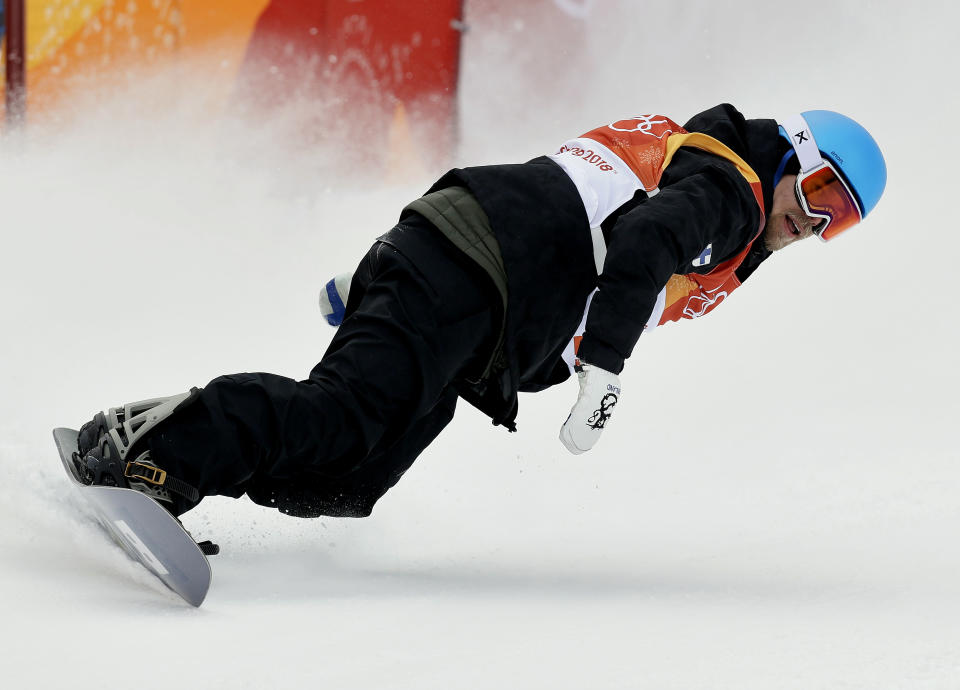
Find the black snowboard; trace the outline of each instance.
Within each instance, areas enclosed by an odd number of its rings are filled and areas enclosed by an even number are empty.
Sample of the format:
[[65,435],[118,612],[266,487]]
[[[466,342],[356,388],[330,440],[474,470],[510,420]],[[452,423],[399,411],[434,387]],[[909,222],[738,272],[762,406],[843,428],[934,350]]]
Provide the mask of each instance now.
[[142,564],[172,590],[193,606],[200,606],[210,586],[212,574],[208,560],[199,546],[176,518],[152,498],[136,490],[117,487],[86,485],[79,480],[71,457],[77,449],[77,431],[58,427],[53,433],[64,468],[71,479],[93,508],[104,530],[135,560]]

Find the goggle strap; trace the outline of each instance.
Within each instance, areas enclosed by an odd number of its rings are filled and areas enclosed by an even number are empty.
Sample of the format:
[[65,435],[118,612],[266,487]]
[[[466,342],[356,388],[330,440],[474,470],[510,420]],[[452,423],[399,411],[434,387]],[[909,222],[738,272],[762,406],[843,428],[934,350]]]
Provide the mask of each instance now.
[[780,123],[790,139],[793,148],[797,155],[800,166],[801,172],[806,172],[820,165],[823,160],[813,135],[804,117],[800,114],[795,114],[786,118]]

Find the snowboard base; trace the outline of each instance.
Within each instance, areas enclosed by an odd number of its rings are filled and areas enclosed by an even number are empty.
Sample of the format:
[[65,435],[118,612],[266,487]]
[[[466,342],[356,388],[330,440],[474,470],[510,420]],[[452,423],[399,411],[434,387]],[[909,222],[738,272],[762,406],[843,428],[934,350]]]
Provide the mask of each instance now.
[[130,557],[144,566],[172,590],[193,606],[200,606],[208,591],[212,577],[210,565],[201,548],[173,515],[156,501],[145,494],[132,489],[107,486],[87,485],[80,481],[72,458],[77,449],[77,431],[65,428],[57,428],[53,432],[61,460],[68,475],[94,510],[101,526],[124,550]]

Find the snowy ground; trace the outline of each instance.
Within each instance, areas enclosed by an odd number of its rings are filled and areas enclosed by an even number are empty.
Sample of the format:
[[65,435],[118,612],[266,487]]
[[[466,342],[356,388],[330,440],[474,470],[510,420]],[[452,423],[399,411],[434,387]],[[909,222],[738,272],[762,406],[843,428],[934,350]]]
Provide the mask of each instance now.
[[62,473],[49,433],[53,426],[80,423],[97,409],[202,384],[220,372],[267,370],[302,378],[330,340],[315,307],[316,288],[331,274],[350,266],[429,179],[394,188],[375,183],[339,186],[272,159],[252,166],[248,150],[266,134],[194,123],[188,102],[161,114],[95,111],[66,133],[36,134],[18,150],[7,140],[0,161],[4,229],[0,258],[0,683],[6,688],[271,688],[727,688],[732,689],[957,688],[960,684],[960,455],[955,444],[957,404],[954,171],[957,151],[953,36],[959,11],[944,2],[882,3],[867,16],[853,0],[831,3],[830,15],[803,26],[803,8],[764,2],[745,13],[702,1],[673,4],[657,24],[635,3],[597,0],[581,74],[556,74],[545,88],[506,68],[514,55],[480,29],[468,35],[463,97],[464,145],[457,164],[526,159],[613,117],[660,109],[681,120],[720,101],[731,101],[752,117],[775,116],[808,107],[843,109],[868,124],[888,154],[889,192],[862,229],[826,248],[812,241],[776,256],[710,318],[664,328],[640,344],[623,377],[624,396],[615,421],[594,453],[574,458],[555,438],[575,394],[575,383],[521,400],[520,434],[507,435],[467,408],[367,520],[294,520],[241,501],[210,499],[185,519],[192,532],[220,543],[210,595],[201,609],[190,609],[100,537]]

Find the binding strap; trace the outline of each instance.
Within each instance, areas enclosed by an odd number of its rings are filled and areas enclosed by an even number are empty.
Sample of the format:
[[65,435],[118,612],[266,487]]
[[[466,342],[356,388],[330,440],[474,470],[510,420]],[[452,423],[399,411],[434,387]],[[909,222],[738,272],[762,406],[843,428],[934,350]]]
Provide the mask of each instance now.
[[137,479],[153,485],[161,486],[188,499],[193,502],[197,502],[200,497],[197,489],[184,481],[168,475],[166,471],[153,465],[135,461],[128,461],[124,470],[124,477],[128,479]]

